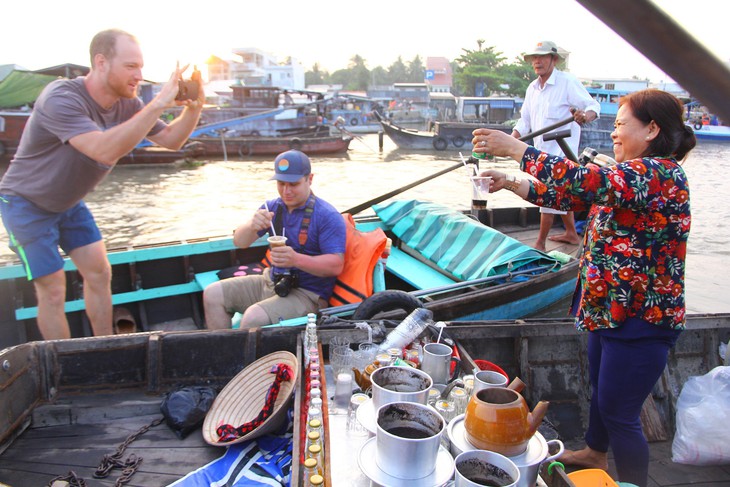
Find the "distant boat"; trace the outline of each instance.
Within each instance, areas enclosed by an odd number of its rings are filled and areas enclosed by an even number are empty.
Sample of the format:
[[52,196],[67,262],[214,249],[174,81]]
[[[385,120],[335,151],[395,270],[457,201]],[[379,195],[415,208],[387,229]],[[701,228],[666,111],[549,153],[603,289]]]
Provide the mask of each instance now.
[[693,128],[695,135],[698,141],[730,141],[730,127],[721,125],[708,125],[697,122],[689,126]]
[[26,123],[31,114],[31,110],[2,110],[0,113],[0,162],[6,162],[10,160],[15,153],[17,149],[19,141]]
[[194,137],[190,139],[193,143],[203,144],[205,157],[226,157],[231,156],[243,158],[248,156],[261,155],[275,155],[291,149],[298,149],[310,155],[315,154],[330,154],[346,152],[353,137],[343,135],[338,136],[305,134],[300,136],[262,137],[251,136],[239,137]]
[[500,130],[511,134],[511,128],[501,124],[486,124],[455,122],[434,122],[434,130],[430,131],[415,130],[399,126],[375,112],[375,116],[379,119],[382,129],[398,147],[403,149],[432,150],[443,151],[451,146],[458,149],[468,145],[472,138],[472,131],[479,127]]
[[117,162],[117,165],[142,165],[165,164],[170,164],[178,162],[191,162],[205,154],[205,149],[203,145],[195,142],[188,142],[184,147],[179,150],[172,150],[157,146],[152,146],[141,148],[136,148]]
[[[204,147],[199,144],[189,143],[179,150],[172,150],[152,145],[144,147],[137,147],[118,161],[116,165],[168,164],[183,160],[189,161],[204,154]],[[25,126],[31,114],[31,111],[12,110],[0,111],[0,162],[9,162],[15,154]]]

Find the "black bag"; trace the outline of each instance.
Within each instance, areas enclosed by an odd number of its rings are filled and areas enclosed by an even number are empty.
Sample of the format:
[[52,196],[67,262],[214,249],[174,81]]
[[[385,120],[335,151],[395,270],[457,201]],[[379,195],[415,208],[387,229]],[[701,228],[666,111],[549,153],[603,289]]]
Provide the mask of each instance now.
[[169,427],[173,430],[180,439],[184,438],[192,431],[201,426],[209,409],[211,407],[216,394],[215,390],[209,387],[195,386],[183,388],[168,394],[161,405],[161,410]]

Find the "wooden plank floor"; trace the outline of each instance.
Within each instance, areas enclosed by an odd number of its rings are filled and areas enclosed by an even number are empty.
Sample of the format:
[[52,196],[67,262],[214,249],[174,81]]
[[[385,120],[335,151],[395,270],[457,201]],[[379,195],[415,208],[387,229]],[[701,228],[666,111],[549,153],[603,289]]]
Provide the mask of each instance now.
[[[41,406],[34,416],[34,427],[24,432],[7,451],[0,455],[0,482],[12,487],[37,487],[47,485],[55,476],[67,474],[71,469],[90,486],[112,486],[122,471],[114,469],[107,479],[94,479],[93,474],[104,455],[113,454],[127,437],[161,416],[158,409],[163,398],[136,393],[121,392],[93,397],[81,396],[65,399],[54,405]],[[205,444],[199,428],[181,441],[168,426],[163,423],[149,430],[128,446],[122,458],[126,458],[132,453],[144,459],[140,468],[127,485],[143,487],[166,486],[190,472],[222,456],[226,450]],[[716,487],[730,485],[730,465],[722,466],[700,467],[673,463],[671,459],[671,441],[650,442],[651,459],[649,487]],[[565,441],[566,448],[581,448],[584,444],[579,440]],[[609,453],[610,474],[615,478],[616,472],[612,457]],[[576,469],[568,467],[568,472]]]
[[[54,406],[40,406],[34,415],[34,426],[26,431],[0,457],[0,482],[12,487],[34,487],[45,486],[54,478],[72,471],[85,480],[89,487],[114,485],[122,470],[116,469],[105,479],[94,479],[93,475],[104,455],[113,454],[130,435],[162,416],[158,410],[163,398],[125,392],[94,397],[82,396],[64,400]],[[226,449],[208,445],[203,439],[200,428],[181,440],[164,422],[141,435],[127,447],[121,458],[134,454],[143,459],[142,464],[127,485],[144,487],[165,486],[224,454]],[[61,420],[64,408],[67,412],[65,424]],[[134,402],[134,407],[120,406]],[[109,410],[114,410],[115,414],[110,418]],[[38,428],[38,424],[54,424]]]
[[[730,485],[730,465],[714,466],[696,466],[673,463],[672,458],[672,443],[671,439],[667,441],[649,442],[650,452],[649,479],[647,487],[717,487]],[[566,448],[573,449],[583,448],[585,444],[580,440],[565,441]],[[614,478],[618,478],[612,454],[609,450],[609,474]],[[567,472],[576,471],[575,467],[566,467]]]

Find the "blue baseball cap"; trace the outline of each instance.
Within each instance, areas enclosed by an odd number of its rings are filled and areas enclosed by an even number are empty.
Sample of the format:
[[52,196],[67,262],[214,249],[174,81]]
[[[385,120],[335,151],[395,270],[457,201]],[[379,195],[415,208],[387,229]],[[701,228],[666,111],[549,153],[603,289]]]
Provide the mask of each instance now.
[[296,182],[305,176],[311,175],[311,164],[307,155],[298,150],[289,150],[278,155],[275,160],[275,175],[269,180],[274,180],[292,183]]

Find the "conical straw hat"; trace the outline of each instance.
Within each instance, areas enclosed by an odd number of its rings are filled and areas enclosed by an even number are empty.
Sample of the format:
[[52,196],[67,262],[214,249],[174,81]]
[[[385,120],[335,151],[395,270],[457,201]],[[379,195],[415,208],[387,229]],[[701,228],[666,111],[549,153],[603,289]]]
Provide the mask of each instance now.
[[[287,406],[293,394],[298,375],[298,361],[292,353],[280,350],[260,358],[239,372],[223,389],[216,398],[211,408],[206,415],[202,429],[203,436],[206,442],[215,446],[226,446],[253,439],[276,430],[286,417]],[[283,381],[271,415],[258,427],[244,436],[228,442],[219,442],[216,430],[220,424],[229,424],[238,427],[256,418],[264,406],[267,393],[277,375],[270,370],[281,362],[287,365],[292,369],[291,381]]]

